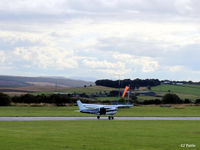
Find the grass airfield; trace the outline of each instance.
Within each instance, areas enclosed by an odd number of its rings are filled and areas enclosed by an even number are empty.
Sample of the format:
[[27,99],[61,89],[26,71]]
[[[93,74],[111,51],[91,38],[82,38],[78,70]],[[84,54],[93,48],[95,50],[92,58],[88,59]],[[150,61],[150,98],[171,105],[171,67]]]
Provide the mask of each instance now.
[[[200,121],[156,121],[132,120],[128,121],[110,120],[93,120],[91,121],[0,121],[0,149],[5,150],[75,150],[200,150]],[[119,109],[116,116],[133,116],[171,117],[200,117],[200,106],[192,106],[176,105],[171,107],[147,106],[139,106],[128,109]],[[60,116],[72,116],[76,117],[81,116],[95,116],[93,115],[80,113],[76,111],[79,108],[75,106],[67,107],[44,106],[40,107],[16,106],[11,106],[9,107],[0,107],[0,116]],[[199,98],[200,94],[199,95],[200,88],[195,86],[195,87],[189,85],[187,86],[162,85],[157,87],[152,87],[152,90],[158,94],[163,95],[169,91],[176,93],[182,98],[194,99]],[[81,93],[85,92],[88,94],[99,92],[99,90],[108,92],[114,89],[106,89],[103,87],[86,87],[88,88],[74,89],[68,89],[63,92]],[[145,101],[148,97],[138,97]],[[50,94],[53,92],[45,93],[46,94]]]
[[[128,121],[110,120],[94,120],[90,121],[0,121],[0,149],[7,150],[58,150],[127,150],[184,150],[182,149],[200,150],[200,121],[162,121],[154,120],[156,121],[132,120]],[[0,116],[93,116],[95,115],[85,114],[75,111],[79,108],[76,106],[61,107],[49,106],[32,107],[28,106],[10,106],[8,107],[0,107]],[[171,107],[147,106],[138,106],[127,109],[119,109],[116,116],[171,116],[200,116],[200,106],[192,106],[176,105]],[[185,147],[189,145],[193,147]]]
[[[178,105],[174,105],[171,107],[149,106],[135,106],[128,109],[118,109],[118,111],[115,116],[132,117],[141,117],[145,116],[158,117],[200,117],[200,106],[192,106]],[[10,106],[8,107],[0,107],[0,116],[15,117],[26,117],[31,116],[31,117],[35,116],[40,117],[44,116],[49,117],[60,116],[67,117],[94,116],[96,115],[87,114],[78,112],[78,107],[76,106],[61,107],[49,106],[32,107],[26,106]]]
[[[33,150],[71,150],[123,150],[169,150],[190,149],[195,150],[200,149],[199,138],[200,140],[200,121],[121,121],[98,120],[94,121],[24,121],[4,121],[0,122],[0,145],[1,149],[6,150],[22,150],[26,149]],[[196,147],[181,147],[181,144],[192,144]]]

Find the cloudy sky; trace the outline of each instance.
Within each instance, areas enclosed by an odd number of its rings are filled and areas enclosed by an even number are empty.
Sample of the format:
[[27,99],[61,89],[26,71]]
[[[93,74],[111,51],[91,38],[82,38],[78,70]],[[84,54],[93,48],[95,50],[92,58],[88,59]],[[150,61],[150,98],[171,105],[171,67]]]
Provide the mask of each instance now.
[[200,8],[200,0],[0,0],[0,75],[47,76],[62,76],[70,78],[74,78],[91,80],[107,78],[111,79],[136,78],[152,78],[176,80],[187,80],[200,81]]

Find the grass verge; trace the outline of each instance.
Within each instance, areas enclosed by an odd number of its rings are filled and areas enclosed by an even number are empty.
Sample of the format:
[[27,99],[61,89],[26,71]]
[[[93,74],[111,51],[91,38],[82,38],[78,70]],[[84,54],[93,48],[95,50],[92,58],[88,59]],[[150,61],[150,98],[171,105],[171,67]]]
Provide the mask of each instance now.
[[[169,107],[149,106],[135,106],[128,109],[118,109],[118,111],[116,114],[116,116],[165,116],[178,116],[200,116],[200,106],[190,106],[178,105],[174,105],[176,106]],[[48,106],[40,107],[36,107],[14,106],[10,106],[8,107],[0,107],[0,116],[75,116],[73,117],[82,116],[94,116],[94,115],[82,113],[78,112],[78,107],[76,106],[60,107],[52,106],[46,107]]]
[[[6,121],[8,122],[0,122],[0,147],[5,150],[9,150],[13,149],[18,150],[26,149],[33,150],[67,150],[111,150],[157,150],[178,150],[189,149],[196,150],[200,149],[199,138],[200,140],[200,121],[114,121],[105,121],[99,120],[101,121],[37,121],[33,122],[29,121],[25,122],[21,121],[15,122]],[[181,144],[192,144],[196,146],[192,148],[185,148],[181,147]]]

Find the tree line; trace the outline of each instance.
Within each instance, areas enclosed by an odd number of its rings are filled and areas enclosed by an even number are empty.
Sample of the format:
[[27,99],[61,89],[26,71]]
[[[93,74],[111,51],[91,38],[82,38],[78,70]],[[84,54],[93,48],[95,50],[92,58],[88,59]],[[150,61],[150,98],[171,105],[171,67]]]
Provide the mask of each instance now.
[[[54,104],[58,106],[64,106],[65,104],[69,104],[76,103],[77,99],[78,98],[71,97],[67,95],[61,94],[43,95],[45,94],[39,95],[34,95],[28,94],[17,96],[11,97],[6,94],[2,93],[0,93],[0,106],[8,106],[12,104],[10,103],[24,103],[29,104],[33,103],[37,104],[42,103]],[[82,101],[86,103],[91,101],[84,98],[79,97]]]
[[142,79],[136,78],[138,79],[130,80],[132,79],[116,80],[112,80],[106,79],[98,80],[94,83],[99,86],[103,86],[115,88],[124,88],[126,86],[130,85],[130,88],[133,89],[141,87],[146,87],[157,86],[161,84],[161,83],[165,83],[167,82],[169,84],[180,84],[178,83],[187,84],[193,84],[200,85],[200,82],[186,81],[173,81],[167,80],[151,79]]
[[98,80],[94,83],[98,86],[103,86],[115,88],[123,88],[128,85],[129,85],[131,89],[133,89],[146,86],[156,86],[162,84],[160,83],[162,82],[157,79],[138,79],[138,78],[133,80],[129,79],[119,80],[113,80],[115,81],[107,79]]
[[[0,106],[8,106],[12,104],[10,103],[24,103],[28,104],[35,103],[43,103],[54,104],[58,106],[64,106],[67,104],[75,104],[77,100],[77,98],[78,97],[70,97],[66,95],[61,94],[43,95],[36,95],[26,94],[24,95],[11,97],[3,93],[0,93]],[[141,104],[145,105],[152,104],[190,104],[188,103],[200,104],[200,99],[196,99],[195,101],[192,101],[188,99],[182,100],[178,97],[178,95],[170,93],[167,93],[167,94],[163,96],[161,100],[159,99],[146,100],[142,102],[138,102],[137,99],[137,97],[130,97],[130,102],[136,104]],[[93,101],[95,100],[79,97],[78,99],[81,99],[82,102],[87,103],[105,103],[109,104],[112,102],[110,101]],[[124,99],[121,99],[120,102],[124,102]]]

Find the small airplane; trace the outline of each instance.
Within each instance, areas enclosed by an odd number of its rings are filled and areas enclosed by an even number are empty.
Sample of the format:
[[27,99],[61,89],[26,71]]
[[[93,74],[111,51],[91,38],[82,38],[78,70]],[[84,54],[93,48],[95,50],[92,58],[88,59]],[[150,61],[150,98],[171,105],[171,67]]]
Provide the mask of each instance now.
[[[100,116],[103,115],[107,115],[109,120],[113,120],[114,118],[113,114],[117,113],[118,108],[128,108],[133,106],[132,104],[118,105],[107,105],[91,104],[86,104],[82,103],[79,99],[77,102],[80,112],[85,113],[95,114],[97,115],[97,119],[100,119]],[[126,87],[126,88],[123,95],[122,96],[123,98],[125,94],[128,89],[128,87]]]
[[[114,117],[113,115],[117,112],[117,107],[114,107],[114,105],[100,105],[90,104],[86,104],[84,107],[84,104],[79,100],[78,99],[77,103],[80,110],[80,112],[85,113],[95,114],[97,115],[97,119],[100,119],[100,115],[108,115],[108,119],[113,121]],[[85,107],[88,105],[90,107]]]

